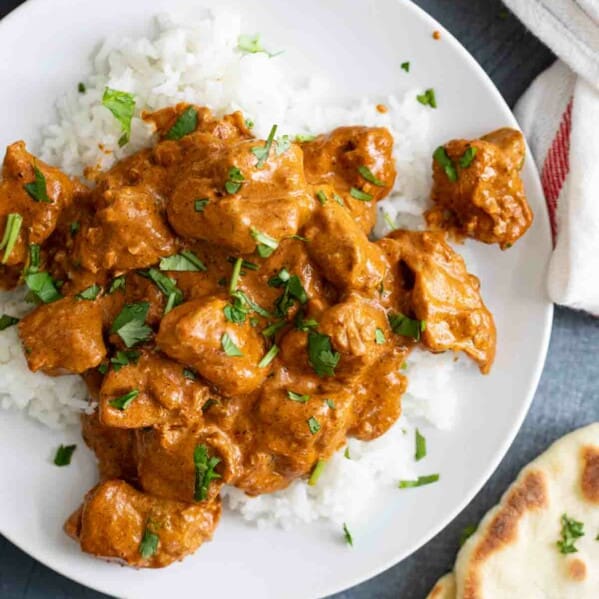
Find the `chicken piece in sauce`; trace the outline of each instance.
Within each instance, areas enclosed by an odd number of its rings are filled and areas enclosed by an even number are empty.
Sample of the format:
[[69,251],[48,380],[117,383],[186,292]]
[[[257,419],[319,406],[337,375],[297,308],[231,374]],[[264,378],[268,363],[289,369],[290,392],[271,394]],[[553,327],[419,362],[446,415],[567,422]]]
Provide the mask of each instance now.
[[52,376],[82,373],[89,369],[96,367],[102,362],[107,352],[102,333],[102,315],[100,302],[68,297],[51,303],[43,304],[23,318],[19,324],[19,331],[29,368],[35,372],[39,370]]
[[406,314],[423,324],[422,339],[423,345],[435,353],[449,350],[462,351],[475,360],[484,374],[489,372],[495,356],[496,331],[493,317],[483,302],[480,293],[480,283],[477,277],[468,273],[463,259],[445,242],[445,233],[429,232],[394,231],[378,243],[388,254],[400,271],[400,265],[411,274],[408,278],[399,278],[399,285],[406,285],[407,303],[410,314]]
[[161,568],[194,552],[206,541],[210,540],[220,518],[221,510],[220,499],[196,504],[163,499],[142,493],[123,480],[106,480],[95,487],[86,495],[82,508],[73,514],[64,527],[68,535],[79,541],[83,551],[104,559],[116,561],[137,567]]
[[[30,368],[51,374],[82,373],[98,410],[82,418],[83,438],[96,455],[102,482],[91,490],[65,527],[85,552],[138,567],[162,567],[189,554],[211,537],[220,515],[220,488],[230,483],[251,495],[274,492],[309,474],[352,437],[371,441],[386,432],[401,415],[401,398],[408,383],[401,368],[414,345],[433,351],[464,350],[488,373],[496,348],[494,322],[481,298],[478,283],[440,233],[397,231],[377,243],[368,239],[375,217],[375,203],[391,191],[395,178],[391,134],[383,128],[343,127],[303,144],[253,139],[240,112],[217,119],[208,109],[182,104],[146,115],[161,139],[156,145],[125,158],[104,173],[90,173],[96,187],[92,191],[25,153],[22,142],[9,147],[0,190],[0,218],[21,206],[25,225],[0,274],[0,286],[11,287],[26,269],[30,242],[40,244],[39,272],[54,280],[64,298],[37,307],[20,322],[19,330]],[[489,153],[511,173],[519,164],[510,136],[496,133],[482,143],[478,159]],[[37,205],[21,187],[33,177],[33,162],[44,172],[50,203]],[[180,137],[169,134],[183,116],[194,116],[195,127]],[[399,313],[411,327],[396,327]],[[96,300],[82,299],[90,287]]]
[[503,249],[508,248],[525,233],[532,223],[533,215],[527,202],[520,173],[524,163],[525,151],[524,137],[515,129],[503,128],[473,140],[453,140],[436,150],[433,162],[433,182],[432,199],[435,205],[427,214],[427,222],[431,227],[447,229],[489,244],[496,243]]
[[386,128],[353,127],[339,127],[331,132],[317,137],[313,140],[303,144],[306,179],[317,189],[324,185],[330,185],[362,231],[368,235],[376,222],[376,202],[388,195],[394,185],[396,172],[392,155],[393,138]]

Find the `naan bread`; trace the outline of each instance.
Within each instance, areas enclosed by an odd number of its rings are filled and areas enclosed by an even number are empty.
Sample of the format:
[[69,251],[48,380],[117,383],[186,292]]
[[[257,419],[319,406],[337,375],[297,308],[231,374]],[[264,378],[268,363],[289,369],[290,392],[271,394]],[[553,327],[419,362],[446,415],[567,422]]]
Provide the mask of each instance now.
[[[457,599],[598,599],[599,593],[599,422],[570,433],[557,441],[544,453],[523,469],[517,479],[503,496],[500,503],[487,514],[476,531],[466,542],[458,554],[455,569]],[[584,524],[584,536],[574,539],[575,553],[562,554],[557,544],[561,537],[563,514]]]
[[456,599],[456,585],[454,573],[450,572],[439,579],[425,599]]

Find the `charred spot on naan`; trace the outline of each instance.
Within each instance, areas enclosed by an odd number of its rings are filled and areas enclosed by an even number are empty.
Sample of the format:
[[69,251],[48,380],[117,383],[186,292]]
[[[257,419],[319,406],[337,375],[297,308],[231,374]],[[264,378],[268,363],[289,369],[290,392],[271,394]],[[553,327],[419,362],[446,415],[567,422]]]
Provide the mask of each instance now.
[[493,518],[484,536],[478,541],[472,557],[472,562],[463,582],[463,599],[478,599],[482,598],[480,577],[481,571],[481,566],[491,555],[504,549],[516,543],[520,521],[530,512],[546,508],[549,500],[547,486],[543,472],[536,470],[527,471],[523,478],[515,484],[501,502],[501,506]]
[[578,558],[572,558],[568,560],[566,567],[567,569],[567,577],[575,582],[581,582],[585,580],[587,573],[587,568],[585,562]]
[[581,451],[582,462],[583,466],[581,480],[581,487],[584,498],[591,503],[599,504],[599,446],[584,446]]
[[453,572],[449,572],[438,580],[425,599],[456,599],[457,593],[455,575]]

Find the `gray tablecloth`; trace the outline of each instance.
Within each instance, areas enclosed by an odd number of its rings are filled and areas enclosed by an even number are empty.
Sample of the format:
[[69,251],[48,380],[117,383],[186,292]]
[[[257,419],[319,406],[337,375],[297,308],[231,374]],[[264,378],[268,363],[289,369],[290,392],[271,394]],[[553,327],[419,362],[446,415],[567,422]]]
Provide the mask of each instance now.
[[[457,549],[460,532],[466,525],[476,522],[495,503],[521,467],[539,453],[553,440],[573,429],[599,419],[599,321],[587,315],[557,308],[547,363],[531,410],[515,442],[496,473],[466,509],[447,528],[411,557],[370,581],[337,595],[335,599],[423,599],[436,579],[450,569]],[[415,0],[455,34],[484,67],[509,103],[513,104],[536,75],[552,62],[554,56],[510,15],[498,0]],[[80,598],[99,599],[105,596],[86,589],[60,576],[35,561],[0,537],[0,599],[53,599]],[[0,14],[4,14],[20,2],[12,0],[0,0]]]

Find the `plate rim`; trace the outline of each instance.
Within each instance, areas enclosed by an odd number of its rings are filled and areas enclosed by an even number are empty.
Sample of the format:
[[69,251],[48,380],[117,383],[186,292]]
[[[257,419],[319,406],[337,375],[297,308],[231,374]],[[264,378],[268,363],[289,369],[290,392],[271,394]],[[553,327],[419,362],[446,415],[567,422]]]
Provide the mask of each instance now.
[[[546,293],[544,305],[544,329],[540,341],[540,347],[524,400],[515,418],[509,433],[495,451],[485,470],[478,476],[473,486],[453,510],[400,553],[380,563],[366,575],[360,574],[348,578],[341,584],[324,584],[313,597],[320,599],[352,588],[377,576],[403,561],[425,545],[435,536],[444,530],[467,506],[496,471],[520,430],[533,402],[546,361],[553,325],[554,305]],[[457,38],[428,12],[410,0],[390,0],[401,5],[431,27],[431,32],[436,30],[440,32],[445,42],[450,44],[464,62],[477,74],[480,81],[506,115],[506,120],[513,126],[521,129],[512,111],[488,74]],[[42,556],[40,551],[26,542],[17,540],[0,528],[0,532],[7,540],[29,556],[54,572],[85,587],[111,596],[112,591],[102,587],[101,581],[90,581],[74,572],[65,573],[53,564],[51,554]],[[0,19],[0,34],[17,19],[26,16],[27,12],[42,4],[42,0],[26,0]],[[544,198],[539,171],[527,141],[525,139],[529,166],[532,170],[532,183],[538,196]],[[542,217],[548,225],[549,216],[546,204],[543,204]],[[46,5],[51,0],[43,0]]]

